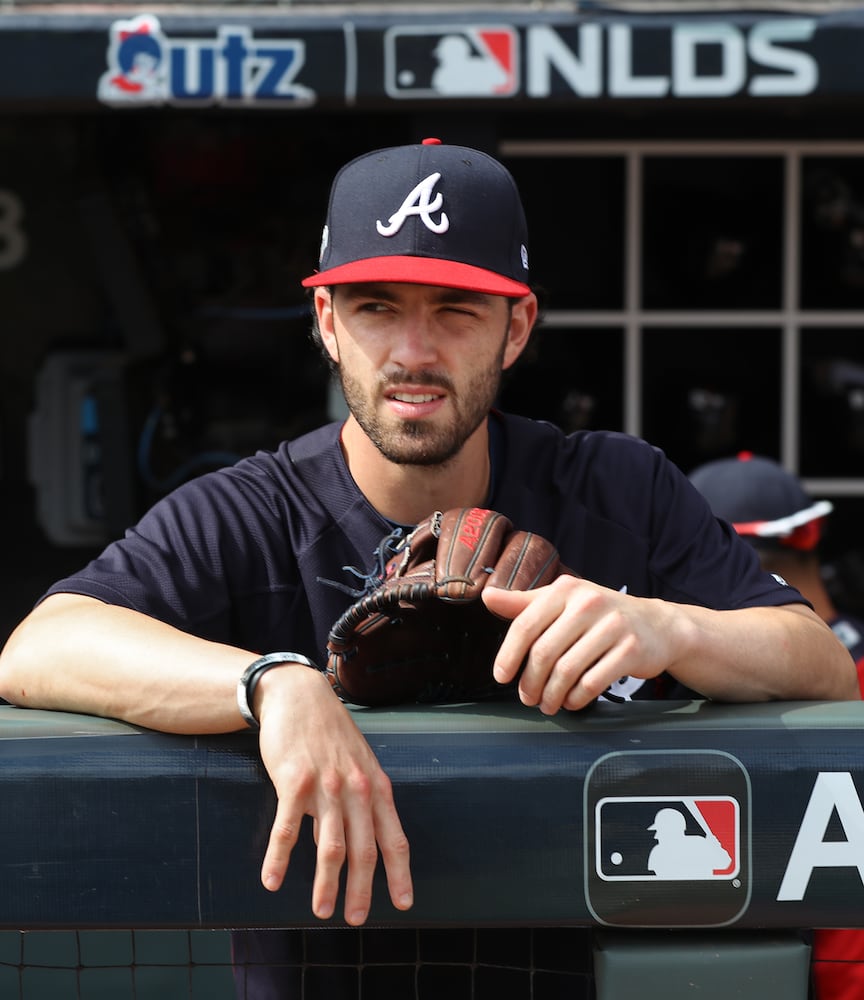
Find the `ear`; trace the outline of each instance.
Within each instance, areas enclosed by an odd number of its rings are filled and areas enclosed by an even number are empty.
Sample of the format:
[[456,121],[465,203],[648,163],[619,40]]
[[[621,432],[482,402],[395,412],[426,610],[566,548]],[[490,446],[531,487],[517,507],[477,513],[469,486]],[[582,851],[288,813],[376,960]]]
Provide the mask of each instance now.
[[527,344],[538,315],[538,303],[534,292],[513,302],[508,338],[504,353],[503,370],[511,367],[521,354]]
[[329,289],[322,287],[315,287],[313,301],[317,319],[318,329],[323,345],[334,362],[338,363],[339,359],[338,348],[334,330],[334,311],[332,295]]

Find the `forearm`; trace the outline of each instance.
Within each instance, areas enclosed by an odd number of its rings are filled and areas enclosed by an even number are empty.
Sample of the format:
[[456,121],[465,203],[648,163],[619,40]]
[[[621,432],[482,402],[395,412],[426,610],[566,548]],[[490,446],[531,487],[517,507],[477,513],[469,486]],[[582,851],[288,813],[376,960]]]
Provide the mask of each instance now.
[[686,607],[683,652],[668,670],[680,682],[715,700],[738,702],[772,700],[857,700],[861,698],[856,670],[850,654],[822,620],[803,605],[789,605],[779,608],[757,608],[719,612]]
[[[312,899],[314,913],[325,920],[334,913],[346,858],[349,866],[344,881],[345,921],[358,926],[366,920],[379,851],[384,861],[391,900],[398,909],[408,909],[413,902],[408,843],[396,812],[391,786],[369,744],[322,674],[298,664],[263,674],[254,699],[259,714],[261,755],[277,794],[277,811],[261,873],[263,884],[274,892],[282,883],[305,815],[311,816],[323,844],[316,862]],[[143,615],[83,597],[63,594],[47,598],[14,632],[0,656],[0,696],[20,706],[87,713],[117,718],[166,732],[185,734],[228,732],[246,727],[235,704],[237,680],[258,654],[196,638]]]
[[84,713],[120,719],[166,732],[185,733],[231,732],[245,727],[236,705],[236,684],[245,667],[256,657],[256,653],[200,639],[137,612],[76,595],[58,594],[46,599],[17,627],[0,655],[0,696],[18,706]]

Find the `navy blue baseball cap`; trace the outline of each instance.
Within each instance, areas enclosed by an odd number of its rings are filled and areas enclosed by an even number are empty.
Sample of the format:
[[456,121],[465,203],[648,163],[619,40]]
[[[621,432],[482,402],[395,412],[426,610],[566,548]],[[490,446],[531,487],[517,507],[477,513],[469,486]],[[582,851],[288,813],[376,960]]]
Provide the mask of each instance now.
[[820,541],[825,518],[834,508],[827,500],[815,502],[805,491],[797,478],[774,460],[742,451],[737,456],[713,461],[700,466],[690,473],[690,480],[708,502],[714,515],[731,523],[738,534],[744,536],[756,547],[780,546],[805,551],[813,550]]
[[488,154],[471,148],[442,144],[438,139],[426,139],[420,144],[386,148],[357,157],[342,168],[333,182],[323,234],[318,271],[301,282],[304,287],[363,282],[405,282],[456,288],[518,298],[530,293],[526,219],[514,178],[504,166]]

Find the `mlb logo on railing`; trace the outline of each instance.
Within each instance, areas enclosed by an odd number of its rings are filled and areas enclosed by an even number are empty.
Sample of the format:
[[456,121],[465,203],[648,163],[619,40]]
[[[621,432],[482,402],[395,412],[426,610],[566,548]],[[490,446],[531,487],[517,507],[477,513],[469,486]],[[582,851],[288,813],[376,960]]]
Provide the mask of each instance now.
[[739,919],[750,899],[749,778],[739,760],[721,751],[646,751],[614,753],[600,759],[585,778],[585,884],[588,907],[601,923],[622,926],[718,926]]
[[601,879],[613,881],[711,880],[737,877],[739,869],[740,825],[738,801],[722,796],[669,798],[661,797],[626,797],[601,799],[595,810],[596,838],[595,872]]
[[393,27],[384,33],[385,89],[391,98],[462,98],[471,97],[492,98],[512,96],[519,89],[519,43],[517,30],[509,26]]

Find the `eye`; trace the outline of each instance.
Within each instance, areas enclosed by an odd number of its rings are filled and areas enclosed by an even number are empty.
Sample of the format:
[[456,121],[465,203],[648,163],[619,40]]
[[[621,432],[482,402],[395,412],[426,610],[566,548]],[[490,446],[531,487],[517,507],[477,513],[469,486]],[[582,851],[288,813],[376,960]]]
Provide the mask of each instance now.
[[451,295],[443,296],[439,304],[443,312],[473,319],[484,319],[489,315],[491,307],[490,301],[486,296],[467,293],[463,295]]
[[466,304],[455,304],[446,306],[442,309],[442,313],[449,319],[455,322],[462,322],[462,321],[475,323],[481,321],[484,317],[483,311],[474,306]]

